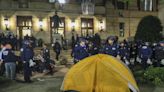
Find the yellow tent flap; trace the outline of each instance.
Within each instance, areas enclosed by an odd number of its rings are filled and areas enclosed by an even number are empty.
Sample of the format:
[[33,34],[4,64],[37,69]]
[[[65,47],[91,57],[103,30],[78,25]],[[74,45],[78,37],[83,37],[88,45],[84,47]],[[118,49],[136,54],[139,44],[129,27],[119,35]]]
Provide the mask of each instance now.
[[81,92],[130,92],[129,88],[135,92],[139,92],[139,90],[136,83],[134,78],[132,74],[129,70],[122,62],[115,58],[111,56],[102,54],[97,54],[99,55],[92,56],[85,59],[81,61],[72,67],[67,74],[64,79],[63,84],[61,89],[62,91],[73,90]]

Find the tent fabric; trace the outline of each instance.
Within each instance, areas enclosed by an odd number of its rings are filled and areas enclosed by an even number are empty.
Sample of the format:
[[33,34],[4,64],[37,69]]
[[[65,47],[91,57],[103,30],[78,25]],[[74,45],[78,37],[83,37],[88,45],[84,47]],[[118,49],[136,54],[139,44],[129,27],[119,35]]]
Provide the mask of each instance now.
[[108,55],[102,54],[97,54],[99,55],[92,56],[85,59],[81,61],[72,67],[66,75],[61,88],[62,91],[73,90],[81,92],[130,92],[128,85],[130,84],[135,89],[139,92],[136,82],[132,74],[128,68],[122,62],[116,58]]

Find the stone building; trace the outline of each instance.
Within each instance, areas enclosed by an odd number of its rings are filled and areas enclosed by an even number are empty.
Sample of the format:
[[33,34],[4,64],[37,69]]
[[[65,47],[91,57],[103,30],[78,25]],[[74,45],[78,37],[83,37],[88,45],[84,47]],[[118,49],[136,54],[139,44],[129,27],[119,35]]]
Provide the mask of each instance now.
[[162,0],[161,0],[159,6],[158,17],[160,18],[163,28],[163,32],[162,33],[164,38],[164,1]]
[[129,37],[133,37],[135,35],[138,24],[143,17],[149,15],[158,16],[158,9],[159,1],[157,0],[130,0],[130,2],[128,2],[120,0],[88,0],[92,2],[93,2],[95,6],[93,15],[86,15],[82,14],[81,2],[85,0],[64,0],[67,2],[64,4],[62,4],[62,6],[58,3],[54,4],[49,2],[54,0],[0,0],[0,29],[5,32],[8,29],[18,35],[19,38],[22,38],[27,34],[35,36],[37,38],[42,38],[45,42],[50,43],[53,39],[53,29],[54,31],[52,17],[55,13],[55,9],[57,9],[62,22],[60,25],[59,29],[59,33],[65,37],[67,39],[71,39],[72,33],[78,34],[84,36],[88,34],[90,35],[96,33],[100,33],[102,38],[106,39],[105,38],[110,35],[116,35],[120,37],[120,39],[124,39]]

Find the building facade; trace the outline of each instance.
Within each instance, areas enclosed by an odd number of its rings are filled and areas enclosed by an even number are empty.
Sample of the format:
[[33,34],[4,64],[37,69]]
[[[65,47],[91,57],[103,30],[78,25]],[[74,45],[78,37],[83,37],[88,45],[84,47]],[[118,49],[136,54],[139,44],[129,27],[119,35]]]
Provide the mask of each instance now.
[[163,28],[163,33],[162,31],[163,37],[164,39],[164,1],[162,0],[161,0],[159,5],[159,9],[158,16],[160,18]]
[[41,38],[42,39],[46,42],[48,43],[52,42],[53,38],[53,30],[54,32],[52,17],[55,13],[55,9],[59,10],[58,11],[58,15],[61,19],[61,23],[59,29],[59,33],[65,37],[67,39],[71,39],[72,33],[81,35],[82,36],[91,35],[97,33],[99,33],[103,39],[110,35],[114,35],[119,36],[121,40],[130,37],[134,37],[138,24],[143,17],[149,15],[158,16],[158,9],[159,1],[157,0],[129,0],[129,2],[118,0],[91,0],[95,5],[94,11],[94,15],[86,15],[82,14],[81,2],[84,0],[66,0],[66,3],[61,6],[59,3],[54,4],[49,2],[53,0],[1,0],[0,3],[0,28],[4,33],[6,30],[10,30],[20,38],[24,38],[22,37],[28,34],[28,35],[32,35],[36,37],[37,39]]

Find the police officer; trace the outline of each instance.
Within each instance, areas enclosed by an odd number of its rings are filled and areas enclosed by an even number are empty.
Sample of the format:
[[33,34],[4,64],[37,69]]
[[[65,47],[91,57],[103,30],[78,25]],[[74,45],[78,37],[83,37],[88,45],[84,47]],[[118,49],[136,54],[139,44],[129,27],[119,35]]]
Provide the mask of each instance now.
[[161,43],[160,41],[158,45],[155,49],[155,58],[157,61],[157,66],[160,67],[161,60],[163,60],[164,58],[164,41],[161,41]]
[[155,57],[155,53],[157,45],[157,43],[153,43],[151,44],[152,52],[152,57],[151,58],[153,62],[153,65],[155,65],[156,58]]
[[139,50],[139,57],[141,60],[142,66],[145,70],[148,66],[147,62],[148,60],[149,59],[150,59],[152,55],[152,50],[149,46],[149,43],[147,42],[145,42],[141,47]]
[[86,41],[84,38],[80,38],[79,41],[80,41],[79,44],[76,44],[74,49],[73,52],[74,62],[75,64],[79,62],[81,60],[89,56],[86,44],[85,40]]
[[60,43],[59,44],[58,40],[57,38],[55,44],[51,45],[53,46],[53,49],[56,54],[56,60],[59,60],[59,56],[61,52],[61,48],[62,50]]
[[114,44],[115,40],[115,37],[111,36],[107,38],[107,41],[103,49],[103,53],[106,54],[116,57],[117,57],[118,53],[118,46],[115,42]]
[[121,60],[125,63],[128,64],[129,62],[129,52],[128,48],[123,41],[122,43],[121,41],[120,46],[118,51],[118,55],[119,55]]
[[12,50],[12,47],[10,43],[7,43],[5,47],[7,48],[2,52],[2,57],[3,61],[5,64],[6,76],[8,79],[15,80],[16,74],[16,65],[17,57]]
[[138,51],[138,47],[136,43],[132,43],[130,47],[130,58],[131,62],[132,62],[136,63],[137,59]]
[[29,36],[29,40],[33,48],[37,47],[36,46],[36,40],[34,36],[32,35],[30,38]]
[[32,73],[30,66],[30,61],[33,60],[34,52],[32,46],[30,42],[26,42],[23,46],[23,48],[21,50],[21,58],[24,64],[24,78],[25,82],[29,82],[27,83],[31,82],[30,75],[31,77]]
[[50,51],[48,47],[47,48],[47,44],[43,44],[42,55],[42,56],[44,60],[45,69],[48,70],[49,70],[49,71],[52,75],[52,69],[50,65]]
[[100,49],[98,45],[93,42],[90,41],[87,48],[88,48],[88,52],[90,56],[93,55],[95,55],[99,53],[99,49]]

